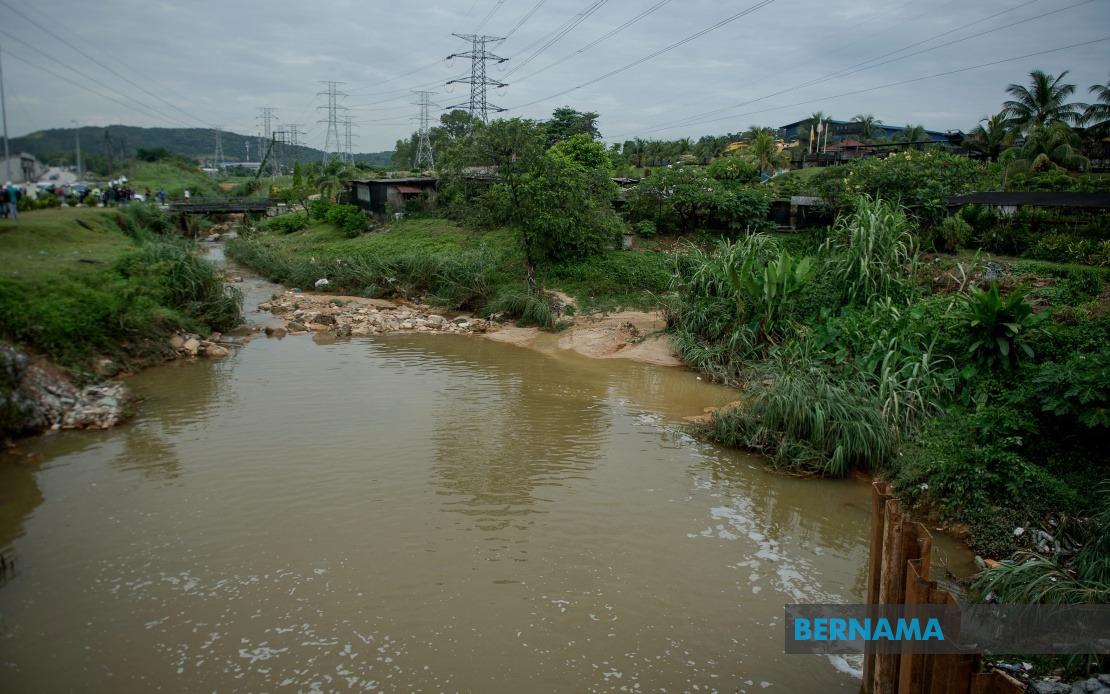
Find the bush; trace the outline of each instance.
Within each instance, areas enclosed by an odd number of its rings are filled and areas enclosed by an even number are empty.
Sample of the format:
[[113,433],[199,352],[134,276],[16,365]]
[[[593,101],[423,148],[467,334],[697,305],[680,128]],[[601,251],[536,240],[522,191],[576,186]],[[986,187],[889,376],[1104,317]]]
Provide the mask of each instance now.
[[867,196],[861,196],[856,199],[853,213],[839,218],[828,240],[822,250],[832,255],[828,260],[828,267],[841,291],[841,300],[845,303],[867,303],[881,297],[907,297],[918,260],[916,245],[908,221],[902,210],[895,204]]
[[315,221],[326,221],[326,217],[328,212],[333,205],[330,201],[322,197],[310,201],[307,206],[307,211],[310,218]]
[[648,220],[642,220],[636,223],[635,228],[636,232],[641,236],[647,238],[654,237],[657,233],[657,227],[654,221]]
[[960,248],[965,246],[972,235],[973,231],[972,226],[960,216],[949,216],[944,219],[939,228],[939,238],[942,243],[942,249],[950,252],[954,252]]
[[367,218],[357,206],[346,204],[330,206],[325,215],[325,221],[336,227],[348,238],[353,238],[365,231],[367,224]]
[[731,181],[742,184],[750,184],[759,183],[761,178],[759,168],[749,159],[741,157],[728,156],[716,159],[707,167],[707,171],[712,178],[723,181]]
[[629,208],[632,219],[651,220],[662,230],[687,233],[709,226],[720,229],[758,231],[766,225],[769,208],[769,202],[764,192],[756,189],[742,188],[733,183],[719,181],[713,178],[702,167],[684,166],[660,169],[643,179],[630,195]]
[[550,300],[546,295],[538,296],[522,288],[511,288],[499,292],[490,303],[489,310],[490,314],[502,313],[511,317],[516,318],[519,325],[527,325],[545,328],[553,328],[555,324],[555,315]]
[[272,217],[264,221],[261,225],[265,230],[284,234],[294,233],[308,227],[309,223],[309,219],[307,214],[293,213]]
[[1022,254],[1026,257],[1061,263],[1086,263],[1092,259],[1098,260],[1099,244],[1095,240],[1081,238],[1067,233],[1052,232],[1039,235]]

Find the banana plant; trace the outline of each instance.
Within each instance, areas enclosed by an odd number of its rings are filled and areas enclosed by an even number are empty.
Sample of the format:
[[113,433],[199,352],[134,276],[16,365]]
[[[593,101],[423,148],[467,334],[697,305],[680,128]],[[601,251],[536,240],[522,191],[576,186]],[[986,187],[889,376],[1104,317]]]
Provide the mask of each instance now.
[[749,256],[739,263],[733,262],[725,264],[726,276],[736,298],[738,317],[743,321],[751,310],[751,318],[756,321],[760,338],[771,343],[781,331],[781,326],[788,309],[802,294],[817,272],[812,257],[795,258],[784,251],[775,259],[763,262],[756,256]]

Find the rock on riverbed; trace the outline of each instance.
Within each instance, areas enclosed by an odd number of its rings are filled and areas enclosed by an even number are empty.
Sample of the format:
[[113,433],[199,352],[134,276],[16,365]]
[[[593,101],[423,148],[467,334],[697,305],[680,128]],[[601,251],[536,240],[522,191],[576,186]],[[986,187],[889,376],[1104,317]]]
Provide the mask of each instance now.
[[266,335],[279,338],[285,334],[311,331],[332,333],[340,337],[373,335],[397,332],[466,333],[483,333],[496,329],[497,325],[487,320],[464,316],[451,319],[423,308],[381,300],[352,297],[339,298],[325,295],[310,295],[289,291],[259,305],[259,309],[287,319],[284,326],[271,326],[266,329]]
[[80,388],[74,385],[62,371],[44,361],[33,361],[20,350],[0,345],[0,437],[12,437],[33,434],[46,429],[104,429],[114,426],[126,418],[132,398],[122,383],[110,382]]
[[181,357],[196,357],[201,356],[209,358],[221,358],[226,357],[231,353],[227,348],[217,343],[223,337],[216,332],[207,339],[201,339],[199,335],[183,333],[172,336],[169,341],[169,346]]

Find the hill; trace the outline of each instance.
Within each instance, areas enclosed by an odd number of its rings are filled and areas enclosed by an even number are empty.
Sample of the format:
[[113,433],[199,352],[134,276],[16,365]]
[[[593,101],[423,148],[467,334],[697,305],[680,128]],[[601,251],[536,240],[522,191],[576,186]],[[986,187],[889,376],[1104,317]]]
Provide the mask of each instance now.
[[[43,162],[73,164],[76,135],[80,133],[82,153],[88,168],[95,170],[133,157],[139,149],[153,149],[161,147],[178,154],[195,159],[213,158],[215,150],[216,131],[212,129],[194,128],[148,128],[120,125],[112,125],[105,127],[60,128],[37,131],[24,136],[11,139],[11,150],[31,153]],[[228,161],[242,161],[247,157],[248,145],[251,160],[258,161],[258,138],[225,131],[221,136],[223,150]],[[323,160],[325,153],[318,149],[298,146],[286,148],[292,158],[303,162]],[[375,166],[389,167],[393,151],[381,152],[355,154],[355,160]]]

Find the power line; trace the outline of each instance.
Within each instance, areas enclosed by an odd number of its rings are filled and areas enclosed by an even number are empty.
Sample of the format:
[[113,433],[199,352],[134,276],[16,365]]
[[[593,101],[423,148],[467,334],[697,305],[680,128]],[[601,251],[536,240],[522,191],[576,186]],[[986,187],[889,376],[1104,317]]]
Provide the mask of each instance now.
[[[950,34],[956,30],[948,30],[884,54],[826,74],[814,79],[730,106],[715,109],[664,124],[677,126],[694,124],[703,117],[754,103],[813,85],[835,77],[844,77],[892,63],[910,57],[942,48],[1027,22],[1093,2],[1095,0],[1084,0],[1079,3],[1004,25],[979,32],[944,43],[935,45],[915,52],[878,62],[873,61],[899,53],[907,49]],[[964,28],[990,20],[998,16],[1036,1],[1031,0],[1023,4],[988,16],[958,28]],[[661,129],[671,129],[667,127]]]
[[[29,66],[51,75],[70,84],[93,94],[112,101],[130,110],[136,110],[136,106],[94,89],[85,84],[53,70],[13,52],[8,47],[4,52]],[[140,108],[143,114],[153,118],[157,121],[162,121],[164,117],[151,113],[144,108]]]
[[775,2],[775,0],[762,0],[738,13],[723,19],[684,38],[629,63],[588,81],[554,94],[506,109],[507,110],[517,110],[562,96],[604,80],[621,73],[697,39]]
[[206,122],[166,100],[161,96],[147,89],[89,54],[72,43],[30,17],[9,3],[5,0],[0,0],[0,4],[7,8],[41,30],[100,67],[136,88],[204,126],[209,127]]
[[[1110,35],[1099,38],[997,60],[892,82],[797,102],[770,107],[764,109],[742,113],[736,113],[718,118],[703,120],[698,123],[709,123],[723,120],[727,120],[774,111],[808,105],[819,102],[867,93],[888,88],[961,73],[1016,61],[1094,44],[1110,40]],[[682,125],[688,125],[694,123],[686,123]],[[673,128],[661,128],[665,130]]]
[[133,103],[125,103],[115,99],[113,100],[129,109],[138,109],[148,116],[158,121],[172,122],[190,128],[195,126],[165,113],[146,103],[126,94],[94,77],[42,51],[26,41],[5,31],[0,30],[0,34],[19,43],[33,52],[71,72],[75,73],[85,79],[116,94],[123,99],[126,99]]
[[505,38],[507,39],[514,34],[548,1],[546,0],[539,0],[536,4],[522,16],[520,20],[506,33]]
[[529,79],[587,51],[605,41],[648,16],[672,1],[673,0],[660,0],[659,2],[643,11],[634,17],[573,52],[523,77],[516,79],[516,83]]
[[487,24],[492,17],[504,4],[505,0],[496,0],[496,1],[489,11],[477,26],[474,31],[477,32],[481,31],[483,27]]
[[[505,75],[507,77],[521,69],[534,60],[537,56],[557,43],[608,2],[608,0],[595,0],[590,5],[555,30],[546,40],[541,39],[535,43],[544,42],[538,48],[508,71]],[[531,50],[532,46],[528,46],[524,51]]]

